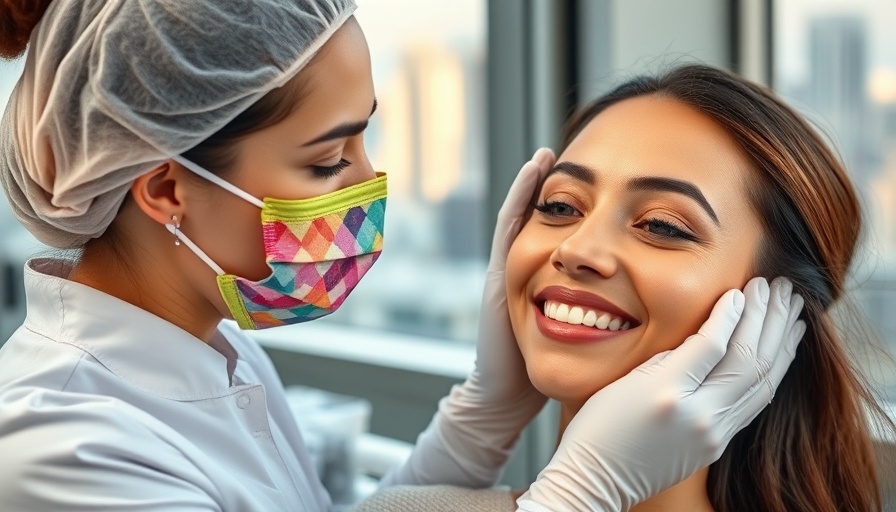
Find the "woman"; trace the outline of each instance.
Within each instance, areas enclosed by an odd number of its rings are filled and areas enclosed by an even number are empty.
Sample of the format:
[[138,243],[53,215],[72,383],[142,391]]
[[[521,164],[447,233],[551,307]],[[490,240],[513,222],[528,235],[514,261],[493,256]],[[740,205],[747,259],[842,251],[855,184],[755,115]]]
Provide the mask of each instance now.
[[562,154],[538,193],[533,213],[511,248],[507,264],[507,294],[512,325],[534,387],[562,403],[560,454],[565,450],[565,436],[582,432],[565,428],[589,397],[657,354],[673,348],[700,324],[720,294],[746,284],[749,297],[769,302],[769,308],[786,307],[787,294],[750,277],[790,275],[795,290],[805,298],[806,335],[772,403],[734,439],[719,461],[640,505],[633,510],[863,512],[881,509],[866,409],[890,425],[843,352],[846,340],[837,333],[828,309],[844,294],[846,276],[855,251],[861,223],[858,198],[841,163],[806,121],[767,90],[728,72],[692,64],[655,77],[634,78],[584,108],[566,125]]
[[[0,49],[8,57],[29,49],[24,72],[0,124],[0,178],[17,218],[45,244],[80,251],[75,259],[34,259],[25,266],[28,318],[0,351],[0,499],[9,510],[325,510],[331,505],[313,470],[273,367],[258,345],[222,318],[234,318],[241,328],[262,328],[311,320],[335,311],[381,251],[386,177],[373,172],[363,149],[362,133],[376,106],[367,47],[349,0],[87,1],[4,0]],[[762,408],[792,358],[784,352],[770,370],[737,350],[724,351],[742,309],[729,301],[703,330],[707,343],[668,356],[675,364],[657,365],[648,389],[678,394],[681,412],[648,422],[655,411],[605,413],[605,403],[642,389],[643,379],[600,396],[577,416],[597,432],[580,437],[581,452],[559,462],[591,470],[536,481],[543,498],[524,503],[525,511],[555,506],[551,494],[572,493],[604,510],[617,510],[648,497],[716,458],[726,440]],[[503,267],[506,244],[496,244],[476,371],[446,399],[406,465],[385,480],[384,485],[442,483],[484,487],[495,483],[520,431],[546,400],[530,385],[505,320]],[[644,455],[629,447],[636,436],[662,437],[674,434],[684,439],[679,451],[629,481],[607,470]],[[800,332],[779,322],[781,314],[759,306],[742,320],[751,344],[767,343],[792,352]],[[512,239],[522,209],[548,162],[543,157],[525,166],[497,230],[499,241]],[[743,377],[720,394],[711,392],[733,372]]]

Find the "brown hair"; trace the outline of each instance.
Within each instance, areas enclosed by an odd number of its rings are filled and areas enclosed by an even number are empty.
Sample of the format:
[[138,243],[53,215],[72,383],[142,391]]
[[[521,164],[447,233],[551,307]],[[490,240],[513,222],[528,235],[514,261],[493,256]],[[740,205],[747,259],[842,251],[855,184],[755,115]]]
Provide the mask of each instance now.
[[[182,154],[183,157],[215,174],[222,174],[235,167],[238,157],[238,142],[245,137],[278,123],[292,114],[301,102],[311,84],[307,74],[302,72],[284,85],[267,93],[223,127],[195,146]],[[120,263],[130,260],[126,252],[129,246],[126,237],[113,222],[100,237],[88,241],[85,247],[85,253],[105,250],[111,251]],[[130,201],[132,196],[128,195],[124,201]],[[193,177],[197,180],[204,181],[199,177]]]
[[0,0],[0,57],[11,59],[16,58],[24,52],[27,46],[31,33],[40,20],[47,9],[51,0]]
[[238,156],[236,143],[246,136],[276,124],[291,115],[301,102],[310,83],[306,73],[301,73],[284,85],[266,94],[222,128],[183,154],[183,157],[214,173],[218,173],[230,169],[236,162]]
[[882,509],[865,407],[884,424],[893,427],[848,359],[828,310],[844,291],[846,275],[858,242],[861,220],[859,201],[844,168],[817,133],[795,112],[766,89],[733,74],[702,65],[686,65],[655,77],[638,77],[622,85],[577,112],[565,126],[562,147],[567,146],[589,121],[609,106],[629,98],[654,95],[675,99],[705,114],[724,127],[749,156],[758,172],[751,182],[751,200],[764,225],[764,239],[756,259],[754,273],[769,278],[786,275],[806,300],[803,316],[808,326],[795,358],[770,405],[749,426],[736,435],[720,459],[709,468],[708,493],[716,512],[752,511],[863,512]]

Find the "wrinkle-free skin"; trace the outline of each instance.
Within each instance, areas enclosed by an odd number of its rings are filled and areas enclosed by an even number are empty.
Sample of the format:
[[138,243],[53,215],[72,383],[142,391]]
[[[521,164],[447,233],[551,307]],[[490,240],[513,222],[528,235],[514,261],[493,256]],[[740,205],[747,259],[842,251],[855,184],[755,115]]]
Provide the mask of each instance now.
[[[559,156],[557,168],[546,178],[536,200],[539,205],[547,204],[553,215],[536,210],[521,230],[508,255],[507,272],[508,303],[512,325],[534,386],[544,394],[562,403],[561,431],[590,396],[659,353],[677,347],[704,322],[717,299],[730,288],[742,288],[751,277],[762,234],[761,222],[749,203],[748,184],[754,171],[748,158],[721,126],[691,107],[662,96],[644,96],[619,102],[596,116]],[[609,339],[586,343],[571,343],[553,339],[540,331],[535,321],[543,306],[534,299],[547,286],[561,286],[598,295],[637,319],[637,324]],[[704,472],[641,505],[645,511],[661,503],[664,510],[696,510],[694,499],[707,506]],[[649,176],[689,182],[703,195],[719,222],[696,200],[680,192],[649,190],[634,185]],[[686,238],[662,235],[679,234]]]
[[[259,281],[271,273],[265,262],[260,209],[216,185],[198,177],[175,162],[167,162],[137,179],[113,226],[126,241],[125,253],[126,265],[110,265],[111,258],[101,251],[87,252],[69,278],[110,294],[166,319],[204,341],[210,340],[220,319],[231,317],[216,285],[215,272],[184,245],[178,246],[164,225],[176,214],[181,230],[228,273]],[[296,108],[282,121],[244,137],[236,146],[236,164],[218,175],[256,198],[301,199],[323,195],[376,177],[363,147],[363,126],[371,115],[375,102],[369,51],[360,27],[353,17],[340,27],[296,78],[283,87],[296,90]],[[321,142],[314,141],[341,125],[355,125],[355,133]],[[325,177],[315,172],[315,167],[333,167],[343,159],[351,163],[335,176]]]

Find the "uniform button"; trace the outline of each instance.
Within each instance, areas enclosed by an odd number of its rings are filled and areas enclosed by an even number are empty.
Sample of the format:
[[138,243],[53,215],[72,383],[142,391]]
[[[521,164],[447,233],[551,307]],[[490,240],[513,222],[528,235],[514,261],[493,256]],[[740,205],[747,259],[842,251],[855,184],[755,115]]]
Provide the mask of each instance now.
[[250,405],[251,401],[249,394],[240,394],[237,398],[237,404],[239,408],[244,409]]

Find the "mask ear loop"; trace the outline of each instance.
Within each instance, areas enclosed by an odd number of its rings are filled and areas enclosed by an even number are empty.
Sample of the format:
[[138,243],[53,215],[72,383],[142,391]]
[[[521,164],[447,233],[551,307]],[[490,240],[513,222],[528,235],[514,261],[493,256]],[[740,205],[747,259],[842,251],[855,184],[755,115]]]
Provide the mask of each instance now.
[[176,237],[175,241],[175,245],[180,245],[181,242],[189,248],[213,270],[219,275],[225,275],[224,270],[218,265],[203,251],[185,235],[179,230],[179,224],[177,221],[176,216],[172,216],[173,223],[165,224],[166,228]]
[[182,165],[195,174],[219,186],[259,208],[263,210],[264,203],[255,197],[249,194],[227,181],[201,167],[194,163],[179,156],[173,156],[172,159]]

